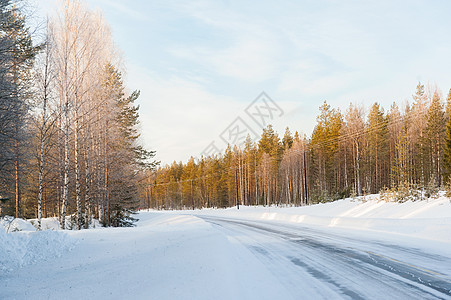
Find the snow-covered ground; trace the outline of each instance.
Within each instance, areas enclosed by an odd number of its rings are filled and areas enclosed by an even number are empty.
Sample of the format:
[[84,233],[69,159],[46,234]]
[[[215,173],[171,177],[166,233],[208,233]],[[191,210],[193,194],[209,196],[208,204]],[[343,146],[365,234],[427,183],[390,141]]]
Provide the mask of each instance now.
[[205,215],[254,220],[262,220],[281,223],[288,223],[326,229],[330,231],[346,232],[355,236],[372,237],[395,241],[404,245],[420,246],[428,250],[432,250],[451,255],[451,248],[444,247],[451,242],[451,203],[450,198],[442,197],[425,201],[410,201],[402,203],[379,201],[378,195],[369,195],[364,198],[339,200],[333,202],[302,207],[248,207],[240,206],[239,210],[232,208],[224,210],[204,210],[192,212],[196,215]]
[[[120,299],[258,299],[404,298],[415,299],[451,298],[451,203],[447,197],[420,202],[388,203],[377,201],[376,196],[371,196],[362,201],[348,199],[329,203],[297,208],[240,207],[223,210],[216,209],[166,212],[143,211],[137,216],[140,220],[135,228],[100,228],[77,231],[34,231],[29,222],[17,220],[12,224],[0,223],[0,299],[77,299],[81,298]],[[44,227],[56,229],[56,219],[44,221]]]

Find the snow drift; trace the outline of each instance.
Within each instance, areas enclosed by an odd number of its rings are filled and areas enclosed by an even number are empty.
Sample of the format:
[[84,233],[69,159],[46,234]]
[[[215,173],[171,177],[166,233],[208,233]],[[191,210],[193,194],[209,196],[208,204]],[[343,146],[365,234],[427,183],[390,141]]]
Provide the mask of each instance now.
[[23,266],[33,264],[39,261],[45,261],[62,255],[71,249],[75,245],[76,240],[70,237],[65,232],[48,230],[46,231],[36,231],[36,228],[29,222],[22,219],[15,219],[11,222],[6,222],[3,219],[0,223],[0,271],[4,272],[8,271],[12,271]]

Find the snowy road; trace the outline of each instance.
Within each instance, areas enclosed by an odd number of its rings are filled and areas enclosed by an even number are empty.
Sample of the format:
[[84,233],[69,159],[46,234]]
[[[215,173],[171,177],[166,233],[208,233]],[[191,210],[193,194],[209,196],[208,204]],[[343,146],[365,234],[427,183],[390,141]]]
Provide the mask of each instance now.
[[[0,263],[0,293],[0,299],[213,299],[217,300],[246,299],[451,299],[451,255],[449,242],[418,238],[388,231],[375,231],[278,221],[253,217],[249,212],[266,211],[263,207],[235,210],[211,210],[163,212],[141,212],[138,216],[140,220],[135,228],[100,228],[77,231],[18,232],[0,235]],[[384,228],[392,229],[392,221],[384,219]],[[443,218],[443,232],[448,232],[448,220]],[[362,228],[369,221],[361,219]],[[430,218],[416,221],[424,224]],[[269,218],[276,215],[259,213]],[[394,218],[400,227],[404,223]]]
[[239,220],[219,217],[199,216],[206,221],[216,225],[220,231],[246,246],[275,276],[296,299],[308,295],[323,299],[341,298],[364,299],[451,299],[450,258],[426,253],[418,249],[398,246],[377,241],[357,239],[316,229],[262,221]]

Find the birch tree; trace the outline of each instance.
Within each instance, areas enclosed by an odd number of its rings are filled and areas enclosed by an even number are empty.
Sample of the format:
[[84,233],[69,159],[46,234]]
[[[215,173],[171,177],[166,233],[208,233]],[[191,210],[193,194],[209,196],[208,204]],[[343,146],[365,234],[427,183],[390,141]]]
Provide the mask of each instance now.
[[[99,75],[110,60],[113,52],[111,47],[110,34],[100,15],[90,12],[81,1],[73,0],[67,0],[62,3],[60,15],[56,23],[56,35],[59,91],[64,119],[63,125],[64,139],[64,154],[63,189],[61,215],[61,226],[65,229],[65,219],[69,195],[70,165],[71,141],[73,141],[73,158],[74,170],[76,215],[75,222],[77,230],[81,228],[83,219],[82,214],[82,165],[87,156],[82,154],[82,141],[89,141],[89,123],[93,121],[94,115],[92,109],[97,110],[101,109],[101,104],[93,105],[97,86],[101,84],[102,79]],[[84,176],[88,176],[87,171]]]
[[53,46],[54,47],[53,35],[49,21],[47,19],[47,25],[45,39],[42,53],[39,58],[38,65],[35,73],[36,91],[38,96],[36,105],[39,111],[37,123],[39,128],[38,131],[39,146],[38,155],[38,171],[39,175],[38,184],[38,200],[37,207],[38,227],[39,231],[41,228],[42,208],[42,204],[44,188],[44,171],[47,161],[47,155],[49,151],[50,138],[52,137],[53,124],[58,116],[56,116],[49,111],[49,101],[51,100],[54,81]]

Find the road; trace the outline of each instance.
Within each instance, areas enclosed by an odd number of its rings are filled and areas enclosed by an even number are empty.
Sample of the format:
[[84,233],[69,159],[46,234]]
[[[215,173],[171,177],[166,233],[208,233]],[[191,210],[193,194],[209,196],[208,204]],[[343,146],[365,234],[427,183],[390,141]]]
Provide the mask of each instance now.
[[262,221],[253,221],[207,216],[198,216],[213,225],[231,239],[247,247],[292,294],[294,298],[321,298],[328,299],[335,298],[362,299],[451,299],[451,261],[449,257],[425,253],[420,250],[368,239],[357,239],[346,235],[329,232],[323,229],[305,227]]

